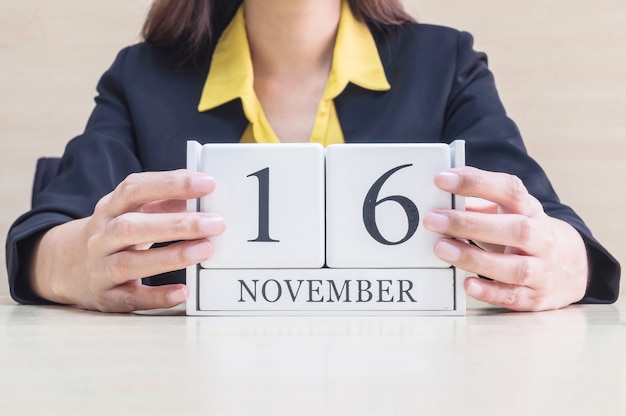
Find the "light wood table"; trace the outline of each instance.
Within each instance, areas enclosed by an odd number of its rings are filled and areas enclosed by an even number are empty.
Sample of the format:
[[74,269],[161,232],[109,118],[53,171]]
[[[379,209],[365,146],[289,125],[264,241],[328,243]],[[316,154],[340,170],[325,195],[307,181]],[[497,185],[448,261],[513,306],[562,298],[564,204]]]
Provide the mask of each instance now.
[[626,415],[626,302],[605,306],[573,306],[563,310],[540,313],[514,313],[470,304],[466,317],[285,317],[227,318],[187,317],[175,310],[171,316],[149,316],[141,314],[109,315],[68,308],[15,305],[6,295],[0,295],[0,415],[164,415],[405,415]]

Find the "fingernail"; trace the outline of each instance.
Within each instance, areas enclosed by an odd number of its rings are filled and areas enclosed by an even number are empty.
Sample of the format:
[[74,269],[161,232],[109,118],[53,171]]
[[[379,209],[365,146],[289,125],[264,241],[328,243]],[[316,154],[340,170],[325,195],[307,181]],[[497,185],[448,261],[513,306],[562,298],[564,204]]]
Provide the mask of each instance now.
[[203,174],[197,174],[191,177],[191,184],[194,190],[201,193],[208,193],[214,188],[215,182],[214,178]]
[[181,288],[180,288],[169,291],[167,295],[168,301],[172,304],[179,304],[183,302],[187,299],[188,295],[188,289],[185,287]]
[[444,240],[441,240],[435,244],[435,252],[437,256],[446,261],[454,263],[460,259],[461,255],[461,250],[454,245]]
[[447,216],[433,212],[429,212],[424,218],[423,223],[425,227],[431,231],[442,234],[446,232],[449,226],[449,220]]
[[196,243],[190,246],[187,250],[187,256],[190,260],[199,262],[207,259],[211,256],[213,249],[212,244],[208,241],[204,241],[202,242]]
[[479,297],[483,294],[484,290],[484,289],[483,285],[472,280],[469,284],[467,290],[468,295],[469,295],[475,298]]
[[219,217],[205,217],[200,220],[200,227],[203,233],[204,233],[208,236],[212,236],[221,234],[225,228],[223,219]]
[[460,182],[460,176],[453,172],[440,172],[435,178],[435,184],[439,187],[444,190],[453,190],[457,188]]

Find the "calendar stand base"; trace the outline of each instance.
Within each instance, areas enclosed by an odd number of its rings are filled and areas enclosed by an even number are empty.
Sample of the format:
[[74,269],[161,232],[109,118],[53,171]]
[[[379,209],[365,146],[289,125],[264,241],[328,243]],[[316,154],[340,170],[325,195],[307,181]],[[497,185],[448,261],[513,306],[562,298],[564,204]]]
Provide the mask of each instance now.
[[285,315],[289,316],[330,315],[465,315],[465,296],[462,285],[465,274],[456,268],[426,269],[207,269],[194,266],[187,269],[187,283],[193,296],[187,303],[187,315],[222,316],[232,316]]

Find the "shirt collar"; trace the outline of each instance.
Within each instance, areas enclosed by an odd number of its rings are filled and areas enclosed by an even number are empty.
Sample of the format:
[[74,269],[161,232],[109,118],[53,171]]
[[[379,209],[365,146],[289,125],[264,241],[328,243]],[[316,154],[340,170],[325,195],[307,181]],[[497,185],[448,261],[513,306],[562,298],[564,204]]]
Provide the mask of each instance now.
[[211,64],[198,107],[198,111],[207,111],[238,98],[242,98],[253,93],[253,69],[245,27],[243,8],[241,5],[233,19],[221,35],[213,54]]
[[[332,66],[324,96],[325,99],[335,99],[350,82],[368,90],[385,91],[390,89],[374,39],[369,29],[364,23],[357,21],[351,11],[347,1],[342,0],[342,9],[333,56]],[[244,99],[254,95],[253,84],[253,71],[245,25],[244,14],[242,5],[220,38],[214,51],[210,68],[202,93],[198,107],[199,112],[210,110],[238,98]]]
[[368,27],[354,17],[347,1],[343,0],[342,9],[333,56],[333,60],[324,98],[333,99],[337,97],[350,82],[363,88],[376,91],[386,91],[390,89],[374,39]]

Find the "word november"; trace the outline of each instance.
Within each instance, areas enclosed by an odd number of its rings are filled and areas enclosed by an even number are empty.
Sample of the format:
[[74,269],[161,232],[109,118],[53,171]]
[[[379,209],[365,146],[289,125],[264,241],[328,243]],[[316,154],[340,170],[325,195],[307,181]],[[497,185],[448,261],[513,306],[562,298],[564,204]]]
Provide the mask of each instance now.
[[[398,302],[402,303],[408,301],[415,303],[416,301],[412,293],[413,283],[409,280],[376,280],[372,281],[360,279],[354,281],[345,279],[339,288],[335,280],[305,280],[301,279],[295,280],[285,279],[280,281],[275,279],[269,279],[260,284],[258,278],[249,281],[239,279],[240,297],[238,302],[253,302],[262,301],[274,303],[280,300],[284,294],[289,296],[290,300],[295,303],[299,296],[304,296],[303,301],[308,303],[319,302],[376,302],[381,303]],[[303,284],[305,285],[303,295],[301,292]],[[395,294],[391,294],[392,288]]]

